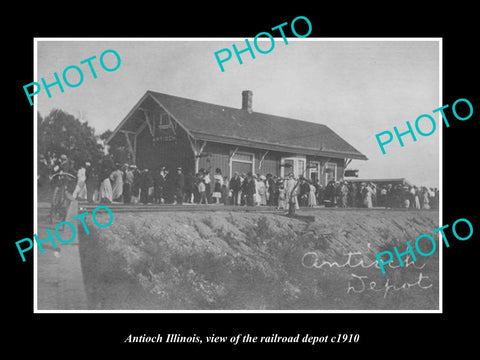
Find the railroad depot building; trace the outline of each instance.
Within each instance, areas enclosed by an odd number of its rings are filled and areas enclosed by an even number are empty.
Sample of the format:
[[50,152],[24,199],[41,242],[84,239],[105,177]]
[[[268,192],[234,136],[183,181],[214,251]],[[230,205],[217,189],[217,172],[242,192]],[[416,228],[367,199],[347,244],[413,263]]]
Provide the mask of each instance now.
[[232,108],[151,91],[147,91],[107,139],[107,144],[113,141],[123,141],[129,150],[133,163],[139,167],[154,170],[164,165],[172,171],[179,166],[186,172],[196,173],[202,168],[214,172],[216,168],[220,168],[223,175],[230,178],[235,171],[242,173],[270,174],[284,177],[292,172],[297,176],[301,175],[325,185],[329,180],[342,180],[345,167],[353,159],[368,160],[365,156],[325,125],[278,116],[255,112],[252,107],[252,91],[242,91],[242,108]]

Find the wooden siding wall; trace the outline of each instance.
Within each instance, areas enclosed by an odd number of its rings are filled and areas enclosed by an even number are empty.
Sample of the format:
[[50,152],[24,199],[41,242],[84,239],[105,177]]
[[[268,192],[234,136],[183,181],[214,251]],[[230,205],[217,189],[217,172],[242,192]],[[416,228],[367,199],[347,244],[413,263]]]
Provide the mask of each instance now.
[[184,172],[190,171],[194,172],[194,158],[186,132],[177,125],[176,132],[176,141],[166,141],[153,143],[153,139],[151,135],[148,126],[144,128],[137,137],[136,154],[137,167],[144,168],[146,167],[152,170],[157,169],[162,166],[166,166],[170,171],[174,171],[180,165],[184,170]]
[[[204,149],[204,156],[201,157],[199,163],[199,169],[208,169],[212,173],[214,173],[216,168],[220,168],[223,175],[226,176],[230,176],[229,159],[231,154],[236,147],[237,146],[215,143],[207,143]],[[237,152],[254,153],[254,173],[262,175],[270,174],[280,176],[280,161],[282,157],[292,156],[291,154],[269,151],[263,161],[261,168],[259,170],[260,160],[265,152],[264,150],[255,149],[244,147],[239,147]],[[344,167],[343,159],[329,159],[328,162],[337,164],[337,180],[339,180],[343,177]],[[325,157],[307,156],[307,161],[312,161],[323,162],[327,160]],[[325,176],[322,171],[319,175],[321,185],[325,185]]]
[[255,150],[255,155],[256,159],[255,164],[255,171],[257,174],[264,175],[270,174],[278,176],[280,175],[280,166],[281,154],[279,153],[269,151],[265,157],[259,170],[260,161],[262,157],[266,152],[264,151]]
[[[166,166],[172,170],[181,165],[187,171],[194,171],[194,161],[193,154],[186,133],[179,127],[177,127],[177,142],[165,142],[153,144],[152,137],[147,126],[143,131],[137,136],[137,165],[141,168],[147,167],[153,170],[161,166]],[[218,167],[224,176],[230,177],[230,156],[236,146],[224,144],[208,142],[199,161],[199,169],[207,169],[213,174]],[[269,151],[264,158],[261,168],[259,170],[260,160],[265,152],[264,150],[255,149],[243,147],[239,147],[237,152],[254,153],[254,173],[262,175],[270,174],[280,176],[280,161],[283,156],[289,156],[290,154]],[[337,163],[337,180],[342,180],[344,169],[344,164],[343,159],[329,159],[329,163]],[[307,156],[307,162],[312,161],[323,162],[328,159],[323,157]],[[321,171],[319,174],[320,184],[325,186],[325,174]]]
[[[216,143],[207,143],[204,149],[204,153],[199,162],[199,169],[208,169],[212,174],[217,168],[221,169],[223,176],[230,176],[230,157],[236,146]],[[253,172],[258,174],[265,175],[269,173],[273,175],[280,175],[280,160],[281,154],[270,152],[264,158],[261,169],[259,169],[260,160],[265,152],[261,150],[243,147],[239,147],[237,152],[252,153],[254,156],[254,167]]]
[[203,169],[208,170],[213,174],[216,168],[219,168],[224,176],[229,176],[229,152],[230,146],[220,144],[212,143],[207,143],[200,158],[199,163],[199,169]]
[[[199,168],[207,169],[213,173],[216,168],[220,168],[224,176],[230,176],[230,157],[236,146],[216,143],[207,143],[204,149],[204,153],[199,162]],[[254,155],[254,167],[253,172],[262,175],[270,174],[278,176],[280,175],[280,160],[283,154],[281,153],[269,151],[264,158],[259,170],[260,161],[265,152],[264,150],[255,149],[244,147],[238,147],[238,153],[250,153]]]
[[337,178],[339,181],[343,179],[343,176],[345,168],[343,159],[338,159],[336,160],[337,164]]

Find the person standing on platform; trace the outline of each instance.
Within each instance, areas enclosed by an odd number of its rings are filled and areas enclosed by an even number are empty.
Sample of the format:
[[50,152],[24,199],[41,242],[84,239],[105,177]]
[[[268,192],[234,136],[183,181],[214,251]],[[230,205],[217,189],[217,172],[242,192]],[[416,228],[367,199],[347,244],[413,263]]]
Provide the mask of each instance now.
[[68,158],[65,154],[62,154],[60,157],[60,162],[59,164],[60,170],[64,171],[62,172],[70,173],[71,169],[71,163]]
[[213,190],[211,182],[212,182],[210,175],[210,171],[208,170],[204,170],[203,173],[203,182],[204,180],[206,191],[205,189],[206,196],[208,203],[212,203],[211,199],[212,195],[212,190]]
[[421,208],[420,201],[420,192],[419,188],[417,188],[414,184],[414,207],[415,209],[419,209]]
[[221,188],[222,198],[222,203],[225,205],[230,205],[231,203],[230,197],[231,198],[230,194],[230,190],[228,186],[229,185],[228,178],[227,176],[224,176],[223,181],[222,190]]
[[195,180],[195,178],[190,170],[185,174],[184,199],[187,204],[188,203],[193,203],[193,191]]
[[421,194],[422,204],[422,209],[430,209],[430,195],[428,190],[425,186],[424,188],[423,186]]
[[340,207],[341,205],[341,193],[340,189],[341,189],[340,183],[339,181],[335,181],[334,184],[334,202],[336,207]]
[[246,205],[249,206],[254,206],[255,197],[256,191],[256,183],[252,173],[250,171],[248,174],[247,172],[247,176],[244,181],[245,183],[245,197]]
[[412,187],[409,187],[409,208],[415,208],[415,200],[416,190],[414,186],[410,186]]
[[287,209],[288,211],[290,208],[291,204],[293,204],[294,208],[298,210],[299,206],[297,196],[298,190],[298,186],[296,186],[296,181],[294,178],[294,174],[290,173],[284,183],[285,189],[285,193]]
[[148,204],[150,202],[150,198],[149,189],[153,187],[153,179],[150,172],[148,168],[146,168],[141,171],[140,178],[140,202],[144,204]]
[[157,193],[158,201],[159,203],[163,203],[165,202],[166,184],[166,170],[165,166],[162,166],[160,170],[157,187],[157,189],[158,195]]
[[72,195],[74,199],[84,200],[87,198],[86,179],[86,169],[84,164],[81,164],[77,172],[77,182],[74,190]]
[[317,191],[316,196],[317,194],[317,205],[324,205],[324,195],[325,191],[324,187],[320,184],[320,180],[318,180],[316,184]]
[[175,184],[176,174],[172,172],[167,168],[165,170],[165,180],[164,195],[165,203],[172,204],[175,202]]
[[270,173],[266,175],[267,195],[267,205],[270,206],[276,206],[276,198],[275,200],[277,190],[276,187],[276,183],[273,177]]
[[124,173],[123,195],[123,199],[125,204],[130,204],[131,202],[131,198],[132,188],[134,180],[134,175],[132,169],[127,165],[129,164],[125,164],[123,169]]
[[204,204],[208,204],[208,202],[206,197],[206,193],[205,191],[206,189],[204,181],[201,175],[201,173],[199,173],[199,175],[198,179],[199,179],[198,183],[199,201],[198,203],[201,204],[204,202],[206,203]]
[[308,205],[308,201],[310,190],[310,186],[308,182],[304,177],[300,177],[299,194],[298,198],[300,206],[305,207]]
[[279,177],[275,176],[273,177],[274,185],[274,190],[273,194],[274,198],[273,202],[273,206],[277,206],[278,204],[280,192],[279,188],[281,184],[282,186],[283,184],[283,179]]
[[348,189],[346,181],[342,181],[340,184],[340,207],[345,208],[347,207]]
[[363,187],[364,205],[367,208],[371,208],[373,207],[372,198],[373,192],[372,188],[370,184],[366,184],[364,188]]
[[112,196],[114,202],[122,201],[123,187],[123,175],[121,169],[120,164],[116,164],[114,171],[111,174],[110,178],[112,182]]
[[351,182],[349,182],[347,186],[348,187],[347,198],[347,206],[350,207],[356,207],[356,188],[355,183]]
[[277,209],[286,210],[287,210],[286,199],[286,194],[284,184],[280,182],[277,187],[278,189],[278,196]]
[[232,193],[232,205],[237,206],[235,205],[240,205],[239,202],[239,193],[241,189],[241,183],[242,185],[241,179],[238,172],[234,172],[234,176],[230,179],[229,186],[230,189]]
[[312,182],[308,182],[310,190],[309,189],[308,200],[308,207],[314,207],[317,205],[316,198],[316,189]]
[[152,169],[151,174],[152,172],[152,180],[153,186],[151,200],[153,204],[159,203],[159,187],[160,169]]
[[101,166],[100,181],[100,201],[107,204],[112,203],[113,199],[113,195],[112,188],[110,180],[110,175],[114,169],[114,165],[113,161],[109,156],[103,159]]
[[221,193],[221,189],[223,184],[223,178],[221,172],[221,171],[218,167],[215,171],[215,174],[213,179],[214,181],[214,187],[212,195],[212,197],[216,199],[215,202],[216,204],[220,204]]
[[392,190],[393,192],[393,188],[392,184],[388,183],[385,189],[386,190],[385,195],[385,205],[383,205],[387,208],[393,208],[393,195]]
[[92,203],[97,200],[95,200],[95,196],[99,197],[98,196],[99,180],[96,167],[92,166],[92,165],[88,160],[85,164],[85,169],[86,169],[85,173],[86,179],[85,181],[86,185],[87,199],[88,203]]
[[330,180],[325,188],[325,190],[324,194],[326,202],[326,206],[330,207],[334,207],[335,205],[335,190],[334,181],[332,180]]
[[259,175],[257,178],[256,185],[257,192],[259,199],[259,205],[267,205],[267,191],[265,182],[267,178],[263,175]]
[[131,193],[131,202],[134,204],[138,204],[139,200],[140,191],[141,175],[140,171],[139,170],[136,165],[130,165],[133,175],[133,181]]
[[198,204],[200,201],[200,191],[199,187],[201,180],[202,182],[201,173],[200,174],[199,172],[195,174],[193,186],[193,203]]
[[244,206],[248,205],[247,204],[247,189],[248,179],[248,175],[244,173],[242,173],[241,178],[241,182],[239,200],[239,205]]
[[181,205],[183,204],[183,194],[185,183],[185,178],[181,167],[177,167],[177,175],[175,181],[175,196],[176,204]]

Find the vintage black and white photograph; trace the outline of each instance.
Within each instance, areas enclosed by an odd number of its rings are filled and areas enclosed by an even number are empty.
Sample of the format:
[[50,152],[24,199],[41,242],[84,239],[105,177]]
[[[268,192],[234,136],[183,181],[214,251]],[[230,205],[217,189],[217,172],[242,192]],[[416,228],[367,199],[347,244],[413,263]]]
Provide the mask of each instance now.
[[[438,108],[442,107],[442,38],[325,38],[288,36],[288,41],[274,34],[274,38],[207,38],[35,38],[35,84],[29,88],[35,114],[35,229],[42,249],[35,244],[35,312],[416,312],[442,312],[442,237],[436,229],[441,228],[442,171],[441,134],[444,121]],[[457,104],[458,116],[468,115],[467,103]]]

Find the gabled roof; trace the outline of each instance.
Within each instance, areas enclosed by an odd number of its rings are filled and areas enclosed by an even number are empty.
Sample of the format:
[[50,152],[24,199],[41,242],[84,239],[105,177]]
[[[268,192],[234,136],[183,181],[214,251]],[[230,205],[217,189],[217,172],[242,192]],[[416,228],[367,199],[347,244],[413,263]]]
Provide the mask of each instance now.
[[[256,112],[249,113],[245,110],[228,107],[151,91],[147,91],[143,99],[148,95],[167,111],[188,133],[196,139],[264,149],[268,150],[281,151],[311,155],[318,155],[330,157],[360,159],[367,160],[366,156],[362,154],[325,125]],[[113,137],[128,119],[128,115],[119,125],[107,142]],[[136,108],[140,106],[142,101],[136,104]]]

